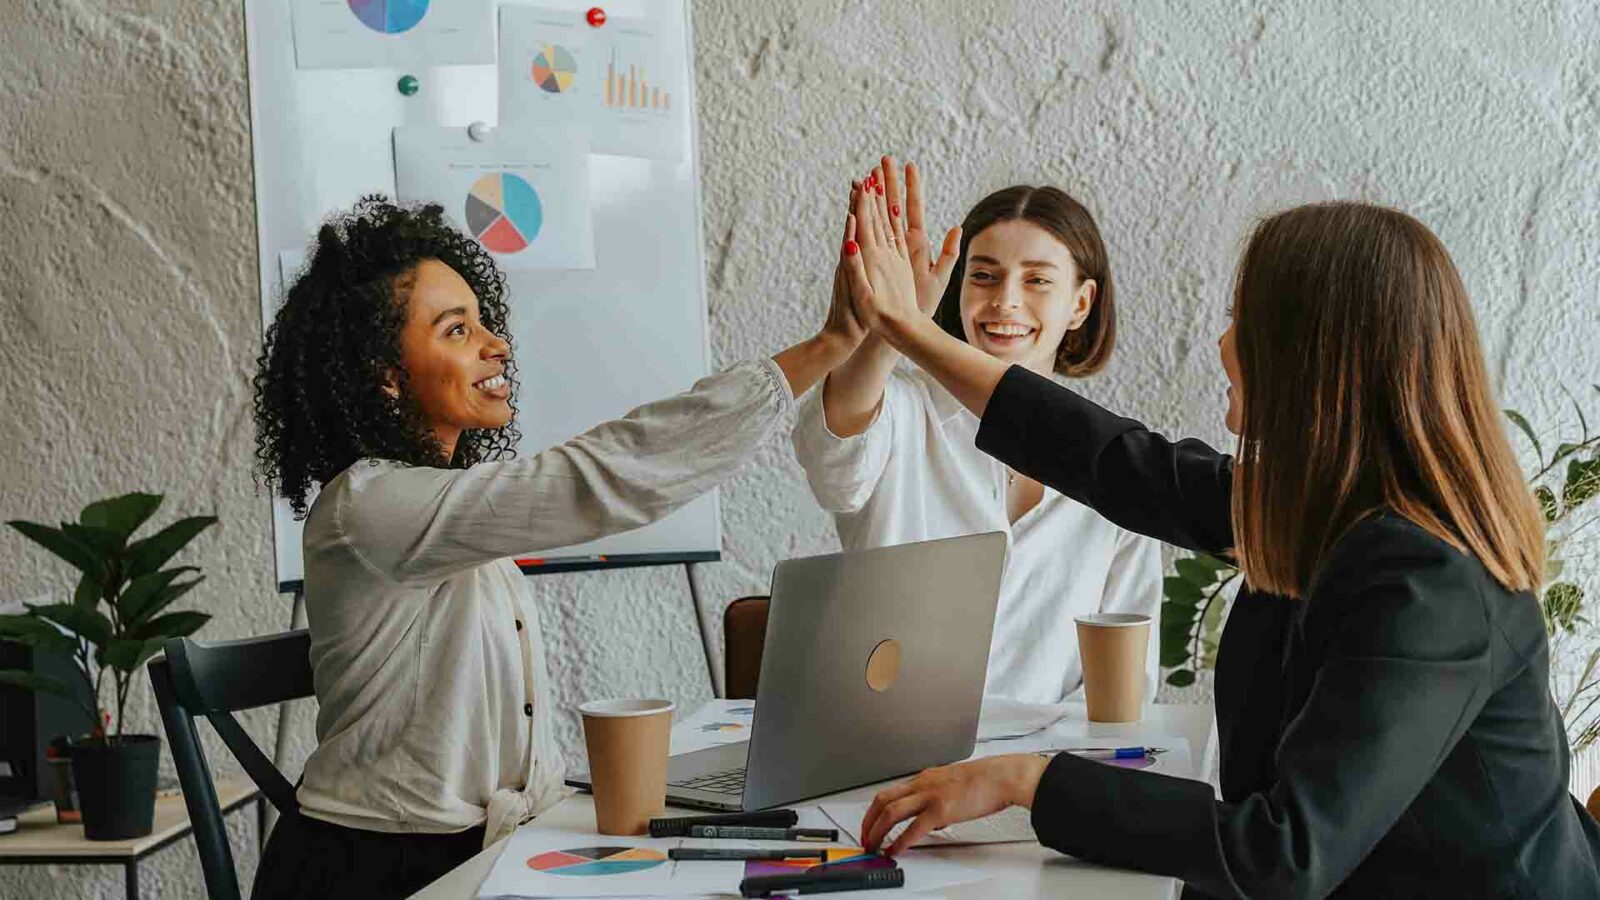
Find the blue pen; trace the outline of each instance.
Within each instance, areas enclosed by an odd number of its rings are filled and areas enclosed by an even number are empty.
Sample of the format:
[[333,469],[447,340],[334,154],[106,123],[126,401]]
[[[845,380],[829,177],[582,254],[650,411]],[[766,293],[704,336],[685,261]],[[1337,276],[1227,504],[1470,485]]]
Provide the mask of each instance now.
[[1059,748],[1054,752],[1066,752],[1086,759],[1097,760],[1109,760],[1143,758],[1147,756],[1154,756],[1166,752],[1166,748],[1136,746],[1112,749],[1106,748]]

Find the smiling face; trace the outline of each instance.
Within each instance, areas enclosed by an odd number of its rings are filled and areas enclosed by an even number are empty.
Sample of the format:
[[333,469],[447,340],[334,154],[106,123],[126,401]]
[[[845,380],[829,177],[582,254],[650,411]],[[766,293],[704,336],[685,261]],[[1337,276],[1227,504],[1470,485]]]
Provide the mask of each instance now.
[[1077,266],[1068,248],[1042,227],[1020,218],[995,223],[973,237],[968,245],[960,296],[961,319],[967,342],[996,358],[1024,366],[1046,376],[1054,369],[1057,351],[1066,333],[1083,325],[1092,308],[1096,287],[1092,280],[1080,281]]
[[407,388],[449,459],[463,430],[494,429],[509,424],[514,413],[510,404],[511,386],[504,373],[510,345],[481,323],[478,299],[466,281],[451,267],[436,260],[424,260],[413,269],[407,305],[407,319],[401,333],[401,365],[406,374]]

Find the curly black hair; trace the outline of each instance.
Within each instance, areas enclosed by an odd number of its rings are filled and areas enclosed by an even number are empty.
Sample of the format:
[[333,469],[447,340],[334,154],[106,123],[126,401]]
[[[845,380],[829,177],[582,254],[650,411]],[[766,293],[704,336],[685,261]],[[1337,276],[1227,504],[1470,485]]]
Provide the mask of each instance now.
[[[401,363],[401,334],[417,266],[427,259],[437,260],[453,268],[477,294],[482,325],[510,344],[506,279],[481,245],[448,225],[438,204],[404,207],[372,194],[320,226],[310,261],[293,283],[267,334],[254,379],[255,452],[260,477],[291,504],[297,519],[306,516],[308,493],[361,459],[386,459],[416,466],[464,468],[481,461],[511,456],[520,436],[513,422],[498,428],[463,432],[449,460],[411,395]],[[504,371],[515,397],[515,366],[509,357]],[[384,389],[394,379],[398,397]]]

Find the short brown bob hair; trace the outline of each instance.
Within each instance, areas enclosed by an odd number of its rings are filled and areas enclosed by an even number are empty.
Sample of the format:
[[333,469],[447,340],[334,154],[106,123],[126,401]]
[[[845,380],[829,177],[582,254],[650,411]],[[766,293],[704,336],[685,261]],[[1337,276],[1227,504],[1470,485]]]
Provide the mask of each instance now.
[[1066,333],[1056,353],[1055,372],[1071,377],[1085,377],[1103,369],[1112,355],[1116,334],[1115,293],[1106,249],[1094,218],[1082,204],[1060,189],[1048,186],[1017,185],[994,192],[977,203],[963,220],[958,260],[933,318],[946,332],[963,341],[967,340],[961,321],[960,299],[968,250],[972,239],[989,227],[1002,221],[1028,220],[1051,234],[1069,250],[1078,270],[1079,284],[1088,279],[1096,281],[1096,292],[1089,315],[1080,327]]
[[1254,588],[1297,597],[1308,590],[1329,550],[1359,519],[1388,508],[1476,559],[1509,591],[1535,590],[1543,576],[1544,537],[1541,517],[1516,463],[1490,386],[1467,292],[1445,247],[1423,223],[1396,210],[1355,203],[1323,203],[1294,208],[1268,218],[1255,229],[1238,268],[1234,294],[1235,337],[1243,386],[1243,414],[1232,500],[1237,557]]

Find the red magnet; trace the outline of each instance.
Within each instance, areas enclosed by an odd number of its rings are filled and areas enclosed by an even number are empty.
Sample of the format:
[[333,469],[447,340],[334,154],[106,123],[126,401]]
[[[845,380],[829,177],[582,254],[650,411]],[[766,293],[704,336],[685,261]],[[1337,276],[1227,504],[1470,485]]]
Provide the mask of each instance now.
[[597,28],[603,26],[607,20],[607,15],[603,8],[597,7],[591,7],[586,14],[586,21],[593,27]]

